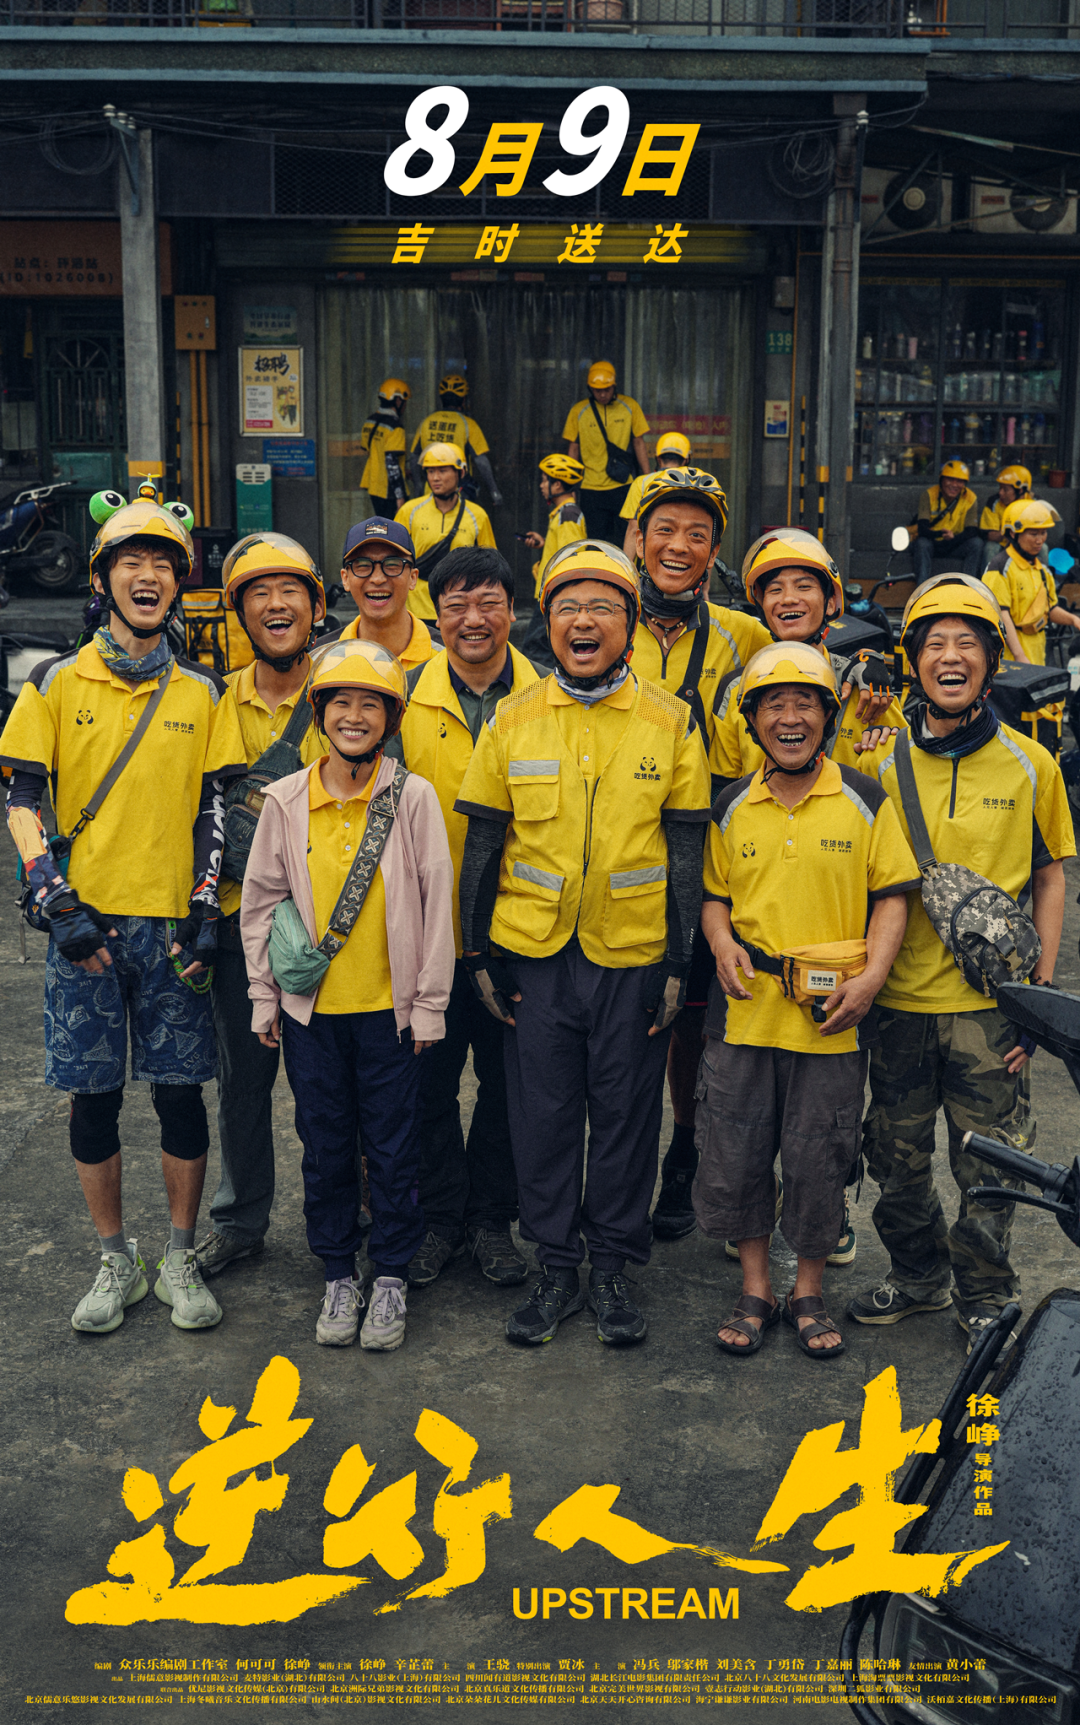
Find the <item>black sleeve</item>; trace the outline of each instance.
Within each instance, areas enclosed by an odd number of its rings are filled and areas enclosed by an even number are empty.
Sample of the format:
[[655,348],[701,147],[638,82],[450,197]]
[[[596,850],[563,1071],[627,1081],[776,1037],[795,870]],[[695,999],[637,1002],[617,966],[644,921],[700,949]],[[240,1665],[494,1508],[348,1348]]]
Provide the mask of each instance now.
[[204,777],[202,793],[193,830],[193,884],[191,899],[216,907],[218,902],[218,884],[222,859],[224,804],[224,784],[220,777]]
[[1032,852],[1032,872],[1049,866],[1055,860],[1051,854],[1039,827],[1037,819],[1033,817]]
[[497,897],[499,871],[506,834],[506,823],[502,820],[470,813],[460,875],[459,896],[463,949],[467,952],[479,952],[487,946],[489,928]]
[[667,899],[668,937],[667,957],[674,964],[689,965],[694,931],[700,919],[703,887],[703,857],[705,826],[679,823],[665,828],[668,848],[668,876]]
[[936,541],[936,536],[930,525],[929,521],[924,518],[919,518],[917,526],[917,537]]
[[27,808],[36,814],[40,809],[47,783],[47,774],[16,768],[11,773],[6,802],[6,807],[8,811],[18,808]]

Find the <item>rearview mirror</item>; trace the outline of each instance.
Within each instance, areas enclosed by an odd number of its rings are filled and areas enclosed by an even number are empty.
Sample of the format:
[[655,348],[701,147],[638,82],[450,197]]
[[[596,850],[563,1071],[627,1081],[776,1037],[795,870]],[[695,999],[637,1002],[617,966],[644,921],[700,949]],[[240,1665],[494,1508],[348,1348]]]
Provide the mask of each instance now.
[[908,548],[910,541],[907,529],[903,527],[897,527],[892,530],[891,539],[892,552],[898,552]]

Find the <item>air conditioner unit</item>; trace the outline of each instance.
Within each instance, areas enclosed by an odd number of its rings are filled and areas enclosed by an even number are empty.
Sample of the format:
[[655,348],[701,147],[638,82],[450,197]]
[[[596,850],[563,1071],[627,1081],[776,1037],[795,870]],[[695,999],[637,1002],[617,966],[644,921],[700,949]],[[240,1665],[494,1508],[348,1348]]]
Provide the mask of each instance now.
[[861,199],[861,227],[864,234],[872,226],[877,234],[913,233],[930,228],[948,227],[951,221],[952,197],[951,177],[922,172],[909,181],[909,172],[867,167],[863,172]]
[[1077,231],[1077,200],[1075,196],[1033,192],[1028,189],[974,182],[971,188],[972,229],[977,233],[1074,235]]

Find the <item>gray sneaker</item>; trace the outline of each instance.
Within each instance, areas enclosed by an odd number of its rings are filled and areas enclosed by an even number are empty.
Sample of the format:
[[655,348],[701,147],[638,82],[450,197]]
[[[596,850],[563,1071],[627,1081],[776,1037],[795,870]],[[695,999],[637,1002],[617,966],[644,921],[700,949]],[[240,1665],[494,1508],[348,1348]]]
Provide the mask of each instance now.
[[101,1266],[92,1288],[76,1307],[71,1319],[72,1327],[77,1331],[103,1334],[114,1330],[122,1323],[126,1307],[143,1300],[148,1291],[144,1264],[137,1254],[137,1242],[133,1239],[128,1242],[129,1251],[102,1253]]
[[393,1277],[377,1277],[374,1282],[369,1305],[360,1334],[361,1349],[372,1351],[391,1351],[400,1347],[405,1339],[406,1323],[406,1287],[402,1281]]
[[189,1330],[213,1327],[221,1321],[224,1313],[202,1280],[194,1249],[174,1248],[166,1251],[158,1267],[159,1274],[154,1289],[157,1298],[172,1308],[172,1324],[182,1329]]
[[316,1327],[316,1340],[319,1344],[333,1346],[347,1346],[355,1342],[360,1312],[364,1305],[360,1283],[355,1277],[326,1281],[326,1292]]
[[920,1299],[909,1295],[886,1280],[878,1287],[855,1297],[848,1305],[848,1315],[859,1323],[873,1325],[886,1325],[895,1323],[909,1315],[948,1310],[953,1304],[947,1288]]
[[471,1257],[478,1263],[484,1277],[497,1286],[517,1285],[525,1280],[529,1272],[527,1261],[517,1252],[509,1228],[494,1230],[471,1227],[467,1232],[467,1242]]
[[409,1286],[427,1286],[435,1280],[447,1263],[465,1251],[465,1241],[454,1244],[444,1236],[430,1229],[426,1232],[423,1242],[409,1263],[407,1270],[407,1278]]
[[219,1273],[229,1264],[245,1258],[260,1254],[264,1248],[264,1239],[246,1240],[234,1234],[215,1230],[196,1248],[196,1258],[200,1272],[205,1278]]

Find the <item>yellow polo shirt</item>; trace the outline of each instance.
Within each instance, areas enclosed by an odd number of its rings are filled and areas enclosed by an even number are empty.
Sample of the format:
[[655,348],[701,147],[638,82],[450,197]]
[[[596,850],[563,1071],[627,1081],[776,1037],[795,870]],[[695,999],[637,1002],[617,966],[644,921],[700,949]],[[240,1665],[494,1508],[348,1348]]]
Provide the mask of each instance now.
[[[435,654],[437,650],[433,643],[429,629],[419,616],[410,614],[412,619],[412,634],[406,648],[395,656],[406,671],[429,661]],[[348,640],[360,638],[361,619],[357,616],[339,632],[336,640]]]
[[[104,913],[166,918],[185,917],[193,882],[193,829],[206,778],[238,776],[248,764],[236,706],[223,681],[213,670],[186,661],[173,663],[168,688],[150,726],[95,819],[85,827],[72,848],[68,879],[78,895]],[[130,736],[157,684],[151,680],[133,687],[108,669],[92,642],[79,649],[40,663],[22,688],[0,738],[0,765],[53,775],[53,797],[59,832],[69,834]]]
[[543,571],[556,552],[587,537],[584,515],[579,506],[571,499],[560,499],[550,510],[544,542],[539,559],[532,567],[535,595],[538,600]]
[[[387,937],[385,892],[380,864],[374,875],[358,917],[343,948],[332,960],[316,995],[314,1013],[335,1014],[370,1012],[393,1009],[393,999]],[[323,786],[320,767],[329,757],[324,755],[309,771],[308,871],[312,887],[318,938],[322,940],[365,831],[370,798],[378,775],[374,769],[365,787],[346,801],[337,801]]]
[[488,726],[482,729],[455,806],[458,813],[501,819],[508,825],[490,934],[492,942],[527,957],[553,956],[576,934],[588,959],[607,968],[629,968],[658,962],[667,942],[667,820],[708,821],[709,787],[704,755],[685,703],[632,674],[614,694],[588,708],[561,690],[553,676],[514,691],[502,700]]
[[[608,454],[605,439],[619,448],[629,451],[628,460],[633,463],[632,439],[648,432],[649,424],[638,402],[632,398],[619,394],[609,405],[593,403],[591,396],[576,403],[569,411],[562,434],[567,441],[578,443],[585,473],[581,483],[584,489],[605,490],[622,488],[607,473]],[[603,433],[597,422],[597,414],[604,429]]]
[[[710,755],[710,770],[714,777],[733,780],[755,772],[764,764],[767,757],[751,737],[738,707],[738,677],[732,677],[718,693]],[[868,727],[856,714],[861,691],[853,689],[840,713],[829,753],[829,759],[876,779],[883,755],[882,748],[868,753],[856,753],[855,747]],[[900,701],[894,698],[877,723],[879,727],[901,729],[907,725]],[[838,678],[842,667],[834,662]]]
[[[1002,519],[1005,509],[1010,506],[1002,503],[999,497],[995,495],[982,510],[979,522],[980,532],[996,531],[999,535],[1002,531]],[[1049,509],[1056,521],[1060,522],[1061,517],[1053,505],[1044,502],[1044,506]]]
[[631,481],[628,489],[626,498],[619,512],[621,518],[628,519],[635,519],[641,500],[641,496],[646,480],[654,476],[650,474],[637,474]]
[[[361,489],[380,500],[389,498],[390,483],[386,465],[386,455],[393,452],[403,458],[407,447],[405,428],[400,425],[390,426],[370,417],[363,425],[360,436],[361,451],[366,458],[360,481]],[[404,459],[399,462],[403,483],[406,479]]]
[[[814,785],[791,810],[774,796],[760,771],[726,788],[714,805],[706,844],[704,879],[706,896],[729,904],[735,934],[775,957],[794,947],[863,939],[874,899],[912,890],[919,878],[918,867],[888,798],[874,782],[826,760]],[[747,1001],[727,999],[725,1040],[733,1044],[781,1048],[802,1053],[841,1054],[859,1049],[859,1028],[823,1037],[809,1010],[784,996],[778,979],[759,970],[752,981],[743,981],[753,997]]]
[[942,496],[939,485],[932,485],[920,495],[916,521],[926,521],[934,539],[939,539],[944,532],[958,533],[971,523],[972,512],[978,508],[976,494],[968,486],[963,489],[956,500],[951,503]]
[[[937,861],[963,864],[1017,899],[1025,891],[1033,870],[1076,854],[1071,812],[1061,771],[1045,747],[1004,724],[993,739],[973,754],[959,759],[933,755],[913,746],[910,751],[921,807]],[[930,922],[917,891],[910,895],[906,937],[879,997],[883,1005],[906,1012],[932,1014],[987,1010],[996,1004],[971,988]],[[880,765],[879,778],[907,832],[892,751]]]
[[[1014,624],[1022,636],[1022,645],[1028,658],[1033,664],[1044,665],[1046,661],[1046,628],[1049,611],[1059,602],[1052,572],[1037,559],[1031,561],[1011,551],[1003,571],[987,570],[983,578],[1002,610],[1010,613]],[[1016,655],[1006,646],[1004,657],[1013,661]]]
[[644,620],[637,627],[634,639],[633,664],[635,672],[677,695],[685,684],[698,627],[707,629],[707,643],[698,686],[705,723],[703,745],[711,755],[718,714],[716,705],[725,676],[740,671],[758,649],[770,645],[772,638],[767,628],[754,616],[705,602],[698,609],[694,626],[676,637],[667,651]]
[[411,448],[414,453],[420,453],[432,444],[439,442],[456,444],[465,453],[471,475],[473,467],[472,456],[489,453],[489,445],[477,421],[458,411],[441,408],[424,417],[414,437]]
[[[272,712],[257,691],[255,680],[256,662],[224,677],[236,703],[248,767],[252,766],[273,742],[282,737],[299,701],[306,699],[304,686],[281,702]],[[222,916],[232,915],[240,909],[242,885],[223,874],[219,883],[219,903]],[[307,766],[320,757],[322,744],[313,721],[308,727],[300,747],[301,764]]]
[[[456,498],[451,509],[446,512],[440,511],[432,494],[428,492],[421,498],[406,503],[396,514],[395,520],[405,526],[412,539],[418,559],[448,535],[458,515],[460,496]],[[451,548],[477,545],[488,548],[496,548],[494,533],[487,512],[478,503],[466,501],[460,522],[453,534]],[[408,597],[408,608],[417,617],[434,620],[436,612],[429,593],[427,581],[422,576]]]

